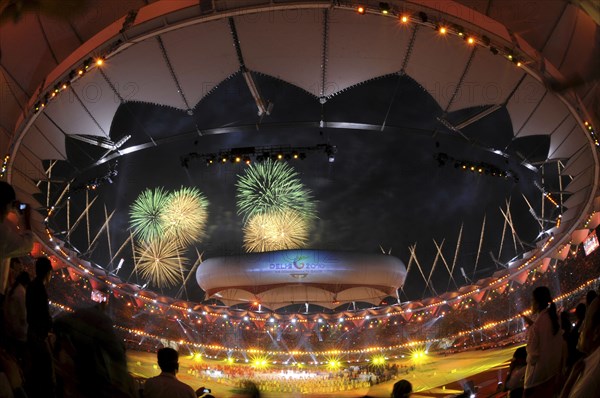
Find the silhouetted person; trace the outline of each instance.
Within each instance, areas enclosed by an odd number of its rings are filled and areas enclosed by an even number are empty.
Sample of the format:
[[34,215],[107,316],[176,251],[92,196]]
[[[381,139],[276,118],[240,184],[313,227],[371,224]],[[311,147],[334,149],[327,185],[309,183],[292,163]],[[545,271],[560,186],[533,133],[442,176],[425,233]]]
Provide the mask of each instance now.
[[22,359],[25,351],[25,347],[27,340],[27,334],[28,326],[27,321],[26,298],[26,289],[30,282],[29,274],[25,271],[21,271],[17,276],[15,281],[7,294],[3,309],[3,313],[5,324],[5,329],[6,335],[14,354],[20,359]]
[[579,341],[577,347],[579,351],[585,353],[586,357],[580,360],[574,365],[570,375],[564,386],[560,398],[596,398],[600,396],[600,300],[596,299],[591,304],[587,310],[585,320],[582,327]]
[[196,398],[196,393],[190,386],[178,380],[176,376],[179,369],[178,352],[171,348],[162,348],[157,353],[157,358],[158,364],[161,370],[161,374],[146,381],[144,386],[143,393],[143,398]]
[[[30,229],[30,207],[27,206],[22,210],[18,207],[22,204],[16,200],[16,195],[12,186],[4,181],[0,181],[0,296],[6,293],[11,258],[25,255],[31,251],[33,243],[33,237]],[[21,229],[17,229],[17,225],[6,218],[12,211],[21,222]]]
[[241,386],[232,397],[239,398],[260,398],[260,392],[258,388],[255,383],[250,380],[244,380],[241,384]]
[[56,319],[54,326],[56,337],[55,355],[57,363],[57,376],[61,396],[65,398],[128,398],[136,395],[133,381],[128,372],[124,345],[114,332],[113,321],[106,313],[109,300],[109,290],[94,290],[92,298],[97,304],[75,310],[75,312]]
[[524,384],[524,396],[546,398],[552,396],[556,388],[555,384],[560,372],[562,361],[562,338],[557,312],[549,290],[546,286],[539,286],[532,293],[532,312],[538,316],[533,323],[528,317],[525,322],[530,323],[528,332],[527,351],[527,365]]
[[31,397],[54,397],[54,377],[52,359],[48,339],[48,335],[52,327],[52,320],[49,309],[48,295],[45,287],[51,277],[52,266],[50,260],[46,257],[39,257],[35,262],[36,276],[26,289],[26,299],[27,321],[28,325],[27,338],[31,362],[29,373],[26,377],[26,390]]
[[412,386],[410,382],[404,379],[402,379],[394,384],[391,397],[394,398],[409,398],[412,392]]

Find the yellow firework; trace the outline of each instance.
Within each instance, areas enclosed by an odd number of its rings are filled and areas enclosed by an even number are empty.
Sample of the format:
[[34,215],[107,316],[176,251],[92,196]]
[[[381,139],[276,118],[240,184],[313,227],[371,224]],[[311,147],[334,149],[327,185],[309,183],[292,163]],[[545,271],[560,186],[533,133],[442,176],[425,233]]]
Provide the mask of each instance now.
[[249,219],[244,229],[244,247],[247,252],[260,252],[302,248],[306,246],[308,238],[308,221],[297,212],[288,210],[272,213],[260,214],[256,214]]
[[184,187],[170,194],[167,199],[167,202],[160,215],[161,220],[161,224],[167,237],[176,239],[184,246],[201,241],[205,234],[205,230],[207,221],[207,212],[208,202],[199,190],[195,188]]
[[136,268],[144,279],[156,286],[162,288],[167,288],[175,286],[182,283],[183,279],[182,275],[187,259],[181,255],[181,248],[178,242],[174,240],[164,239],[154,239],[147,243],[142,243],[136,249]]

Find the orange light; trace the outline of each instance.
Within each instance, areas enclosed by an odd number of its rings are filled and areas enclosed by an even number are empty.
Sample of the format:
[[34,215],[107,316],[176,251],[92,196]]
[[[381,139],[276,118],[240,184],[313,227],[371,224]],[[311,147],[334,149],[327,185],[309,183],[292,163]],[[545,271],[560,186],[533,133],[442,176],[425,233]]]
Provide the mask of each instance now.
[[518,61],[516,65],[519,67],[523,66],[522,65],[522,64],[519,60],[519,63]]
[[407,23],[408,21],[408,17],[404,15],[401,18],[401,22],[403,23]]
[[79,75],[82,75],[83,74],[83,70],[80,69],[78,72]]
[[473,44],[475,43],[475,39],[473,37],[469,37],[467,41],[468,41],[469,44]]
[[365,8],[363,6],[359,6],[357,9],[357,12],[362,15],[363,14],[365,13]]
[[103,61],[104,62],[102,58],[98,58],[96,61],[96,65],[99,66],[103,65]]
[[447,33],[447,29],[444,27],[440,27],[439,29],[439,33],[441,34],[445,34]]
[[235,160],[236,163],[238,163],[242,160],[241,159],[240,157],[236,157]]
[[67,84],[63,84],[62,89],[66,89],[67,88]]

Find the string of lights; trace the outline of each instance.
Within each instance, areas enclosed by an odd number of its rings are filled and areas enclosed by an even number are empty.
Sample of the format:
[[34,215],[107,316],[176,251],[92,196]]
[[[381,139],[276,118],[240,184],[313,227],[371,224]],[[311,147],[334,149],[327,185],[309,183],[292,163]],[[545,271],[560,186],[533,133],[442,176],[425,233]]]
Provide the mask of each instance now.
[[[479,332],[495,328],[499,326],[513,322],[518,322],[524,316],[531,315],[531,310],[525,310],[513,316],[501,320],[488,322],[481,326],[461,331],[448,336],[419,340],[414,340],[400,344],[385,346],[366,347],[361,349],[316,351],[286,351],[264,350],[256,348],[250,348],[228,347],[217,344],[205,344],[193,342],[183,339],[174,340],[138,329],[133,329],[125,326],[114,324],[115,329],[137,336],[149,338],[162,341],[166,340],[172,343],[186,346],[190,348],[223,352],[229,355],[230,353],[251,354],[259,354],[271,356],[314,356],[349,355],[364,354],[376,352],[404,350],[421,346],[428,346],[434,343],[438,343],[450,339],[456,339]],[[600,282],[600,277],[587,281],[571,291],[563,294],[554,299],[554,303],[560,303],[588,289],[593,284]],[[65,305],[54,302],[49,303],[55,307],[67,312],[73,312],[73,309]],[[346,320],[341,318],[338,322],[342,323]],[[524,325],[522,331],[526,330]]]
[[206,166],[218,164],[237,163],[244,163],[248,165],[254,162],[261,162],[270,159],[274,161],[279,161],[302,160],[306,159],[308,154],[312,152],[324,152],[327,156],[329,162],[334,162],[337,151],[337,147],[330,144],[319,144],[312,146],[303,146],[299,147],[285,146],[241,147],[220,150],[219,152],[207,153],[203,153],[191,152],[185,155],[181,156],[181,166],[188,169],[190,161],[200,160],[205,162]]
[[457,159],[445,153],[436,153],[433,158],[438,162],[438,166],[442,167],[448,164],[453,164],[454,168],[482,175],[488,175],[496,177],[511,178],[516,182],[520,181],[518,176],[513,170],[503,170],[491,164],[484,162],[477,162],[477,163],[466,160]]

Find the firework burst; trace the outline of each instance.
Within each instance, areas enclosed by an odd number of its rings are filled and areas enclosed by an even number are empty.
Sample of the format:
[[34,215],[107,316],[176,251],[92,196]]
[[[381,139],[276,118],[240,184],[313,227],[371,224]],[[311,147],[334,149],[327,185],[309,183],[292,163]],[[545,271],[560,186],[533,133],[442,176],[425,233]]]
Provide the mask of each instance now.
[[136,247],[136,268],[144,279],[156,286],[162,288],[167,288],[175,286],[183,282],[182,275],[187,259],[181,255],[181,247],[175,239],[154,239],[147,243],[141,243],[141,245]]
[[184,246],[200,241],[204,237],[207,220],[207,213],[208,201],[200,191],[195,188],[183,187],[168,196],[167,202],[160,216],[166,237],[173,237],[177,240]]
[[266,214],[257,214],[251,217],[244,228],[244,249],[248,252],[260,252],[302,248],[306,246],[308,238],[308,222],[296,212],[292,211],[283,211],[279,212]]
[[258,214],[264,214],[292,210],[307,220],[315,219],[316,215],[316,210],[310,190],[306,189],[302,183],[297,172],[288,163],[268,160],[261,163],[254,164],[247,168],[245,174],[240,176],[236,185],[237,189],[237,200],[238,214],[243,215],[245,221]]
[[161,187],[153,189],[147,189],[140,194],[130,208],[130,222],[133,233],[140,241],[147,243],[161,236],[164,232],[163,223],[161,219],[161,214],[167,202],[168,195]]

